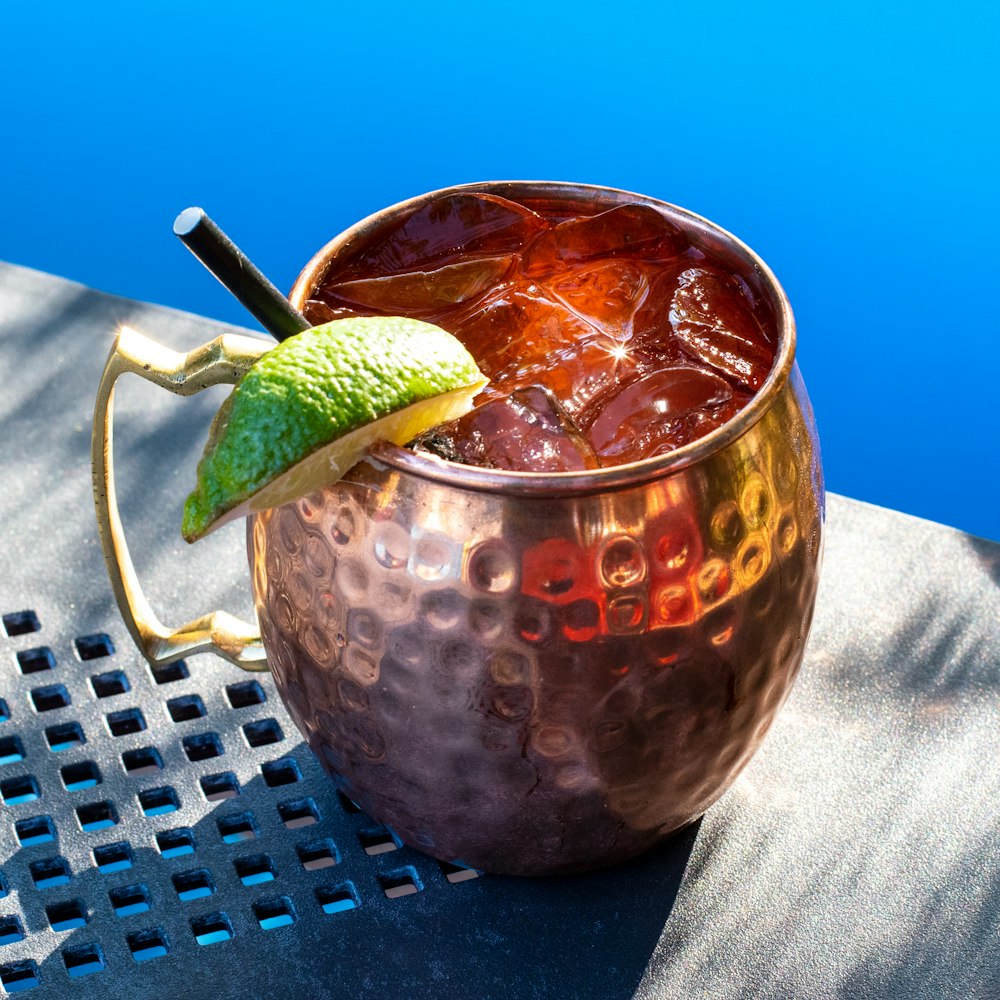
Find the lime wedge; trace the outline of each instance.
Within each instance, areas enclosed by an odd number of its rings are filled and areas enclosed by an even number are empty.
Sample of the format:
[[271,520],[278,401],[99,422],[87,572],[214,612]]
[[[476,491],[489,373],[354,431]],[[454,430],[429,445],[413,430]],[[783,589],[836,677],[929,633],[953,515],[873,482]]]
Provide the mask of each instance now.
[[399,317],[346,318],[304,331],[269,350],[245,374],[215,416],[197,472],[196,487],[185,503],[181,535],[193,542],[227,521],[299,498],[337,480],[378,440],[403,444],[440,423],[454,419],[470,410],[473,398],[487,382],[464,346],[454,337],[432,324]]

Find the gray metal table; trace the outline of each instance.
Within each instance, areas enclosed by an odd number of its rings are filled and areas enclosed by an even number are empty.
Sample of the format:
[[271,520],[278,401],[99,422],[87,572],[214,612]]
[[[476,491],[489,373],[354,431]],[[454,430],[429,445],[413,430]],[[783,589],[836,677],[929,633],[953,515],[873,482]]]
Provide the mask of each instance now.
[[[107,585],[92,513],[88,451],[93,394],[116,326],[126,322],[181,350],[219,333],[219,323],[105,295],[23,268],[0,264],[0,371],[3,419],[0,575],[0,988],[45,997],[340,997],[1000,997],[1000,547],[950,529],[832,496],[817,618],[800,680],[767,741],[739,781],[696,827],[628,866],[582,876],[537,880],[490,877],[441,865],[405,847],[339,798],[287,718],[266,675],[258,681],[209,655],[154,676],[128,639]],[[126,381],[119,395],[116,449],[126,529],[152,540],[133,553],[152,602],[172,622],[217,606],[250,615],[242,532],[234,525],[190,549],[179,540],[180,508],[218,393],[181,400]]]

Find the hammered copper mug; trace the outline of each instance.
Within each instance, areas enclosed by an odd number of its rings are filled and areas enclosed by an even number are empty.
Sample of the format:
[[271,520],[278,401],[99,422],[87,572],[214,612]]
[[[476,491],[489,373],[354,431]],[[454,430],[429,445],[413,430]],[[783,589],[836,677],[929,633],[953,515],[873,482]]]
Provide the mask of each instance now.
[[111,401],[115,379],[130,371],[177,392],[190,393],[215,382],[234,382],[261,351],[261,342],[228,335],[184,357],[124,330],[105,370],[95,415],[94,456],[95,493],[107,563],[127,626],[148,659],[160,663],[209,649],[248,669],[269,667],[288,712],[337,785],[370,816],[391,827],[403,841],[436,857],[493,872],[540,874],[584,869],[625,860],[698,818],[724,792],[757,749],[789,691],[802,659],[813,610],[820,559],[824,497],[817,439],[808,397],[794,361],[795,327],[787,298],[766,265],[738,240],[698,216],[653,199],[604,188],[531,182],[464,185],[399,204],[363,221],[327,245],[300,275],[290,299],[301,310],[332,259],[359,253],[428,200],[457,191],[488,191],[524,204],[584,215],[629,202],[655,206],[743,277],[774,311],[778,348],[774,367],[760,392],[733,420],[693,444],[632,465],[577,473],[533,474],[465,467],[391,445],[379,445],[339,482],[307,498],[248,518],[248,551],[259,630],[219,612],[174,630],[161,625],[143,598],[128,556],[114,500],[110,457]]

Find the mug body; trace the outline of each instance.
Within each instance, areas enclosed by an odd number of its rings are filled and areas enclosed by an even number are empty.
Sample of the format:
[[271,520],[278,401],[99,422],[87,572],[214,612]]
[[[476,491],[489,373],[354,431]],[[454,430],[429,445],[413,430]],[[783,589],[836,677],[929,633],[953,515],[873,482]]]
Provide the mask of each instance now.
[[[777,358],[768,380],[744,411],[710,435],[665,456],[617,468],[549,475],[474,469],[387,445],[379,446],[336,485],[248,520],[248,546],[256,610],[276,687],[306,740],[345,794],[404,841],[436,857],[495,872],[538,874],[584,869],[625,860],[696,819],[727,789],[760,744],[797,675],[811,621],[822,549],[823,485],[812,411],[794,360],[794,324],[784,294],[766,266],[738,240],[697,216],[658,201],[599,187],[506,181],[448,190],[489,191],[530,206],[563,206],[567,216],[634,201],[655,206],[734,268],[772,306],[778,339]],[[300,309],[335,255],[355,253],[440,192],[380,212],[330,243],[303,272],[291,296]]]

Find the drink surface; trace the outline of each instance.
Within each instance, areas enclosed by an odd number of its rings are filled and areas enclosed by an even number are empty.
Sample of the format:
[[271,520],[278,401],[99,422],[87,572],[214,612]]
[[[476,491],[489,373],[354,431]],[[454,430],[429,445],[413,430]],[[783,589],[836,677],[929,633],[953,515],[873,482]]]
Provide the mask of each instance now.
[[773,316],[748,283],[652,206],[635,204],[566,217],[567,205],[528,207],[489,193],[456,193],[423,205],[385,236],[338,257],[304,309],[313,324],[348,315],[404,315],[435,323],[460,338],[491,382],[477,399],[481,407],[464,419],[438,428],[416,444],[453,460],[487,467],[556,472],[617,465],[665,454],[716,429],[740,411],[763,384],[773,363],[777,344]]

